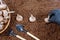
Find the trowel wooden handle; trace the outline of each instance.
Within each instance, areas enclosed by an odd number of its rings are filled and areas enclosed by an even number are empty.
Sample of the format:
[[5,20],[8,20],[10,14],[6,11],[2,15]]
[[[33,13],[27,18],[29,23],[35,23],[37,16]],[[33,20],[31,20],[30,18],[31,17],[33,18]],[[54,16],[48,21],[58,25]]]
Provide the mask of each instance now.
[[40,39],[28,32],[27,33],[27,34],[36,40],[40,40]]
[[16,35],[16,37],[22,40],[26,40],[26,39],[18,35]]
[[15,13],[15,11],[10,11],[7,13]]

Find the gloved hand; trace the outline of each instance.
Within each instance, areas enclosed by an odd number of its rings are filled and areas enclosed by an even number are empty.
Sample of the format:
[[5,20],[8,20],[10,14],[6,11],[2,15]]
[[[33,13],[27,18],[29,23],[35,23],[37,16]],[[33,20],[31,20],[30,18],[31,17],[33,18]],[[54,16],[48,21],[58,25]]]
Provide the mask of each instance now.
[[51,11],[49,11],[51,12],[47,15],[50,16],[49,19],[50,22],[54,22],[55,23],[60,24],[60,9],[56,9]]

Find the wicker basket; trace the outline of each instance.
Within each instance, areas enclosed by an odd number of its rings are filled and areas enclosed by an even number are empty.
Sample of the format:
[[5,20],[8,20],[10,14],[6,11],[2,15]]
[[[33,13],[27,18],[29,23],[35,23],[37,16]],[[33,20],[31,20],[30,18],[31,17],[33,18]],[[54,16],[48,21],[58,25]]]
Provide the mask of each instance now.
[[[10,17],[5,27],[5,25],[4,24],[5,28],[4,29],[0,31],[0,33],[1,35],[4,31],[5,33],[5,31],[8,27],[10,23],[11,15],[10,13],[9,16]],[[7,6],[7,10],[10,11],[8,7]]]

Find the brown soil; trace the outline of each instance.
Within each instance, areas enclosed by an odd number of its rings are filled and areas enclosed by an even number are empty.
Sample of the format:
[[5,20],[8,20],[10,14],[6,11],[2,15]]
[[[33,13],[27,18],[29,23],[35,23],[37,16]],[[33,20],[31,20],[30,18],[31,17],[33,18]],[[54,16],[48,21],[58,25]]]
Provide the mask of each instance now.
[[[11,22],[9,27],[13,29],[14,32],[27,39],[28,40],[35,40],[26,34],[22,32],[18,32],[15,27],[15,26],[17,23],[22,24],[25,26],[24,28],[29,31],[29,32],[33,34],[42,40],[60,40],[60,29],[59,25],[58,25],[54,23],[47,24],[44,22],[44,18],[47,17],[49,11],[53,9],[60,8],[60,1],[58,0],[5,0],[5,1],[9,7],[11,11],[12,10],[17,11],[13,14],[12,15]],[[5,34],[5,32],[3,36],[0,36],[0,40],[20,40],[18,38],[9,36],[4,36]],[[25,19],[21,22],[18,22],[15,20],[16,14],[21,14],[24,18]],[[30,17],[30,13],[32,13],[37,19],[37,21],[33,23],[29,22],[28,18]]]

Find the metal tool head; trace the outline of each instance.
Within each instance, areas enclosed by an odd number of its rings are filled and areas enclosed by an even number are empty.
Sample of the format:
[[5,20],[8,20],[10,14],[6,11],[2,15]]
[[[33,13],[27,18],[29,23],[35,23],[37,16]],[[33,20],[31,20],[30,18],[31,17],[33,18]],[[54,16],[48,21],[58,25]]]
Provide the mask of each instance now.
[[16,36],[16,35],[12,30],[10,33],[10,36]]
[[16,29],[19,31],[23,32],[24,30],[24,29],[23,25],[17,24],[16,25]]
[[16,36],[16,35],[12,29],[11,28],[8,32],[8,35],[12,36]]

